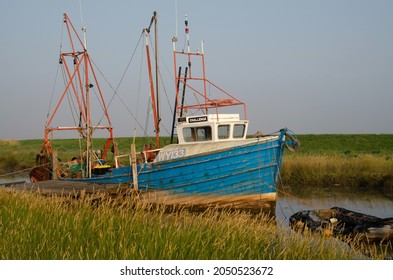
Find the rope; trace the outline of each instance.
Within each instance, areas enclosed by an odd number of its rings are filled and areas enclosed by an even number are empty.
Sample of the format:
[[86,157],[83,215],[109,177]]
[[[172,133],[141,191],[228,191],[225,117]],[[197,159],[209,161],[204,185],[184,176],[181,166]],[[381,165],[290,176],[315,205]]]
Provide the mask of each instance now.
[[31,170],[37,167],[43,167],[47,165],[48,164],[42,164],[44,165],[39,165],[32,167],[16,171],[8,173],[2,174],[0,174],[0,177],[5,177],[20,173],[26,172]]
[[[286,197],[289,197],[294,199],[304,204],[309,205],[311,206],[312,204],[309,200],[305,200],[298,197],[290,194],[282,190],[277,189],[278,192],[282,194]],[[293,213],[295,212],[293,210],[292,207],[290,207]],[[289,203],[288,201],[288,205],[290,205]]]

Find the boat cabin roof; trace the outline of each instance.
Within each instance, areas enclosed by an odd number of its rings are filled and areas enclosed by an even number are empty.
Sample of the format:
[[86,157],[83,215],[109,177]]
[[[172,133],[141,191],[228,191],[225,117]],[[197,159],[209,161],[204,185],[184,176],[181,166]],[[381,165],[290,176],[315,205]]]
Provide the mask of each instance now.
[[178,118],[177,132],[179,141],[179,144],[193,143],[198,142],[205,142],[242,140],[246,138],[248,126],[248,120],[241,120],[238,114],[206,114],[208,115],[203,115],[183,117]]

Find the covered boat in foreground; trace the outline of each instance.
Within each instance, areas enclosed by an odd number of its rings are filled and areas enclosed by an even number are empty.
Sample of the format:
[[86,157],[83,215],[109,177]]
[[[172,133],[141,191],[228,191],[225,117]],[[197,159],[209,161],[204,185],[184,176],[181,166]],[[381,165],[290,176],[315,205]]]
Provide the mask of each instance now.
[[[73,178],[60,176],[59,180],[95,182],[102,183],[128,183],[138,201],[148,203],[200,208],[212,207],[244,209],[255,211],[274,209],[276,201],[284,148],[294,150],[300,145],[295,136],[286,128],[269,135],[258,134],[251,138],[247,138],[249,123],[246,117],[246,108],[245,104],[208,80],[206,76],[203,43],[200,50],[193,52],[189,48],[185,51],[176,51],[176,37],[173,41],[173,51],[176,89],[171,144],[161,147],[159,131],[160,118],[157,108],[158,97],[153,84],[153,76],[151,71],[148,38],[150,27],[145,29],[147,57],[150,81],[151,97],[156,137],[154,146],[147,146],[139,155],[132,149],[131,153],[124,156],[130,159],[129,164],[121,166],[117,160],[115,165],[100,172],[91,172],[84,167],[84,173],[89,175]],[[188,21],[187,19],[185,32],[189,46]],[[90,170],[101,168],[90,164]],[[154,13],[151,23],[156,22],[156,13]],[[96,162],[104,161],[106,158],[99,158]],[[180,65],[186,65],[182,74],[182,69]],[[201,69],[194,69],[195,65]],[[116,159],[122,157],[117,154]]]
[[339,207],[333,207],[329,209],[309,210],[299,211],[291,216],[289,220],[290,226],[293,229],[299,231],[309,230],[313,232],[319,232],[328,233],[335,236],[346,236],[354,238],[356,236],[361,240],[369,243],[392,242],[393,240],[393,217],[387,218],[381,218],[357,212]]

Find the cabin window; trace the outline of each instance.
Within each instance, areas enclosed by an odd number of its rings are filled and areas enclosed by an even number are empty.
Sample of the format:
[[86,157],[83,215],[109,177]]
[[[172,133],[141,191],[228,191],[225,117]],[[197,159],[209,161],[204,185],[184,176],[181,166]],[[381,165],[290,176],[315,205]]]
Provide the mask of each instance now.
[[195,131],[191,128],[187,127],[183,129],[183,134],[185,143],[186,142],[190,142],[195,141]]
[[205,141],[212,140],[211,126],[205,126],[203,127],[189,127],[183,128],[184,141],[187,142],[201,141]]
[[245,125],[243,124],[236,124],[234,125],[233,138],[242,138],[244,137],[245,129]]
[[228,139],[230,136],[230,125],[219,125],[218,128],[218,139]]

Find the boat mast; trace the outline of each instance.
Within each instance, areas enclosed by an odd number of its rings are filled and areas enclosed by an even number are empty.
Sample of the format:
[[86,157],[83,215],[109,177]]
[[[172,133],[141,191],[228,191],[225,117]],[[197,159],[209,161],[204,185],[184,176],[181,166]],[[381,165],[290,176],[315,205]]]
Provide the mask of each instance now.
[[[160,142],[159,135],[160,131],[159,124],[160,120],[158,106],[159,106],[158,91],[158,65],[157,32],[157,14],[155,10],[151,19],[149,27],[144,29],[147,58],[150,88],[151,94],[151,100],[154,119],[154,123],[156,138],[156,148],[160,148]],[[155,46],[156,48],[155,52],[156,82],[156,96],[154,90],[152,70],[151,64],[149,44],[148,35],[150,33],[150,29],[154,21],[155,25]]]
[[[67,14],[64,14],[64,22],[66,26],[70,43],[71,52],[61,52],[59,62],[65,69],[66,84],[59,100],[51,115],[48,114],[48,119],[45,125],[44,141],[42,151],[46,154],[52,156],[52,148],[49,140],[51,132],[56,131],[75,130],[86,139],[86,153],[83,157],[86,165],[86,170],[85,177],[90,177],[93,158],[95,155],[92,150],[92,140],[93,132],[97,129],[105,129],[109,132],[109,136],[106,142],[101,158],[105,158],[109,149],[110,144],[113,144],[114,153],[117,154],[117,150],[113,134],[113,130],[108,111],[88,52],[86,46],[86,28],[82,27],[83,35],[83,40],[79,37],[78,33],[69,18]],[[79,124],[74,126],[52,126],[52,122],[61,104],[68,93],[75,98],[79,112]],[[105,116],[108,123],[107,125],[99,125],[93,126],[91,120],[90,90],[93,86],[92,82],[96,85],[99,97],[103,110]],[[75,47],[74,43],[79,43],[84,51],[77,51]],[[73,65],[73,70],[70,69]]]
[[[189,33],[188,20],[187,15],[185,15],[185,29],[187,44],[188,63],[189,73],[190,77],[192,77],[191,66],[191,58],[190,41],[190,37]],[[185,78],[187,78],[186,75]]]
[[159,132],[159,124],[161,120],[160,116],[160,112],[159,85],[158,79],[159,79],[158,57],[158,28],[157,30],[158,24],[158,17],[156,12],[155,10],[153,14],[154,20],[155,40],[155,65],[156,85],[156,94],[157,114],[157,119],[158,123],[157,127]]
[[[86,27],[84,26],[82,27],[83,37],[83,46],[85,59],[84,59],[85,79],[84,83],[85,87],[85,113],[87,117],[86,124],[86,177],[91,178],[92,160],[93,153],[92,150],[92,134],[91,117],[91,113],[90,95],[89,91],[90,87],[89,78],[89,71],[87,71],[89,64],[89,59],[86,47],[87,46],[86,39]],[[83,89],[82,91],[81,90],[83,96]]]

